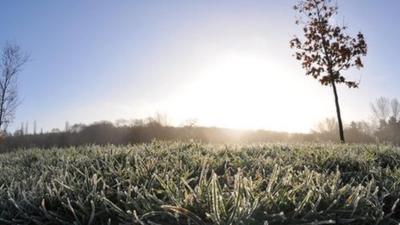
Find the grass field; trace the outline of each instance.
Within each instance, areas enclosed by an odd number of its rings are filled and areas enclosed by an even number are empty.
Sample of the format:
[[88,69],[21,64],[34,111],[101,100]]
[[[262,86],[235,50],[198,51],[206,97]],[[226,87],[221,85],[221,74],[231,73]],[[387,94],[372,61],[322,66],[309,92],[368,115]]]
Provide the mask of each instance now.
[[104,147],[90,146],[73,148],[44,150],[38,149],[24,150],[0,155],[0,224],[150,224],[190,224],[194,225],[217,224],[221,225],[236,224],[308,224],[312,225],[333,224],[398,224],[400,220],[400,163],[400,149],[388,146],[336,145],[210,145],[195,143],[167,142],[154,142],[149,144],[122,147],[108,146]]

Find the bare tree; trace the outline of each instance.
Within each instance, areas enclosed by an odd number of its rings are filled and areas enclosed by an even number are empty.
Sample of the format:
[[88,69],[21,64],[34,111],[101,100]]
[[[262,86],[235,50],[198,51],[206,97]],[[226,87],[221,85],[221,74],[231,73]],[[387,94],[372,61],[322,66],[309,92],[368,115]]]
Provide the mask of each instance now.
[[19,46],[13,44],[7,43],[3,48],[1,53],[0,64],[0,124],[0,130],[4,132],[7,128],[8,124],[11,123],[14,118],[15,111],[18,104],[17,86],[17,82],[18,74],[20,73],[23,66],[28,60],[28,56],[22,52]]
[[398,122],[400,115],[400,103],[397,98],[390,99],[386,97],[380,97],[375,100],[375,102],[371,103],[371,109],[374,116],[378,121],[379,122],[388,121],[389,119],[393,119]]
[[377,99],[376,98],[375,103],[371,103],[371,109],[374,115],[378,121],[386,121],[388,118],[390,114],[390,102],[389,98],[383,97],[381,97]]
[[392,117],[397,120],[399,119],[400,111],[400,103],[397,98],[395,98],[391,100],[391,105]]
[[327,118],[322,121],[319,122],[316,127],[316,132],[323,133],[332,133],[337,130],[337,124],[335,118]]
[[350,81],[344,76],[343,72],[353,67],[360,69],[363,65],[361,57],[367,55],[367,45],[362,33],[358,33],[355,38],[346,34],[347,27],[332,24],[332,20],[339,10],[336,5],[331,4],[332,0],[301,0],[294,8],[303,17],[296,20],[296,24],[303,24],[304,39],[296,37],[290,41],[290,46],[296,50],[295,56],[297,60],[301,61],[303,67],[308,75],[318,80],[323,85],[331,85],[335,100],[336,111],[338,122],[339,133],[341,142],[345,142],[345,140],[337,90],[336,85],[343,83],[350,88],[354,88],[358,87],[358,82],[354,81]]

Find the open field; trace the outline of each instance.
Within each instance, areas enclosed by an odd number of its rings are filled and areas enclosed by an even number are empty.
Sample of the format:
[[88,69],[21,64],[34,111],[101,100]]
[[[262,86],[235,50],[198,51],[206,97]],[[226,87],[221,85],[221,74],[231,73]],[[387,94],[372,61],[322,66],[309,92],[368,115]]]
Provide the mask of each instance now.
[[149,144],[121,147],[110,146],[102,147],[97,146],[44,150],[38,149],[24,150],[0,155],[0,224],[169,224],[218,224],[223,225],[234,224],[397,224],[400,220],[400,208],[399,204],[400,192],[400,149],[395,147],[370,145],[366,146],[358,145],[212,145],[185,142],[154,142]]

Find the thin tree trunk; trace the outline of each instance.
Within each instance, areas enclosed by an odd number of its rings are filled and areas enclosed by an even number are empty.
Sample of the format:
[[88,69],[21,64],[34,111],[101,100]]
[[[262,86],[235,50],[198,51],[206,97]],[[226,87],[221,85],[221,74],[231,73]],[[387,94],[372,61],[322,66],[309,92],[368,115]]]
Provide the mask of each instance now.
[[4,84],[2,85],[3,89],[1,90],[0,105],[0,132],[2,129],[3,123],[5,122],[3,118],[4,118],[4,109],[5,99],[5,95],[6,89],[4,87],[5,85]]
[[335,82],[333,80],[332,84],[335,100],[336,109],[338,122],[339,131],[340,139],[341,143],[345,143],[345,140],[343,127],[341,115],[339,101],[336,86]]

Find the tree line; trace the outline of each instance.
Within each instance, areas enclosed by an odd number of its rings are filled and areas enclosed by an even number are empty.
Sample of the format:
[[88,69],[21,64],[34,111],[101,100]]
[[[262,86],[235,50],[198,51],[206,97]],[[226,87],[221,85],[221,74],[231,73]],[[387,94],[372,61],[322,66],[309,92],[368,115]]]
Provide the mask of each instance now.
[[[204,142],[223,143],[242,143],[273,142],[290,143],[313,142],[336,142],[337,138],[338,124],[336,118],[328,118],[321,122],[309,133],[297,133],[281,132],[262,130],[240,130],[211,127],[207,127],[197,126],[195,121],[189,121],[184,125],[177,127],[168,125],[166,118],[160,115],[142,120],[119,120],[114,123],[107,121],[102,121],[87,125],[83,124],[76,124],[70,125],[66,123],[65,129],[62,131],[55,129],[49,132],[31,133],[24,132],[24,128],[6,136],[0,145],[0,151],[3,152],[21,148],[31,148],[35,147],[44,148],[77,146],[91,144],[104,145],[108,144],[121,145],[150,142],[155,139],[168,141],[177,140],[187,141],[192,140]],[[400,145],[400,102],[396,99],[391,99],[384,97],[380,97],[371,103],[371,114],[373,118],[369,121],[353,121],[344,125],[344,131],[346,139],[348,143],[383,143],[396,145]]]
[[85,145],[89,144],[104,145],[108,144],[121,145],[150,142],[155,139],[160,140],[193,140],[205,142],[224,143],[261,142],[296,142],[305,141],[308,135],[300,134],[293,134],[285,132],[277,132],[260,130],[258,131],[248,131],[210,127],[202,127],[191,124],[179,127],[170,126],[162,123],[152,118],[137,123],[127,124],[121,124],[104,121],[97,122],[89,125],[77,124],[70,126],[68,130],[61,131],[55,130],[51,132],[33,134],[23,134],[16,132],[12,135],[7,135],[2,141],[0,145],[0,151],[4,152],[22,148],[30,148],[37,147],[41,148],[62,147]]

